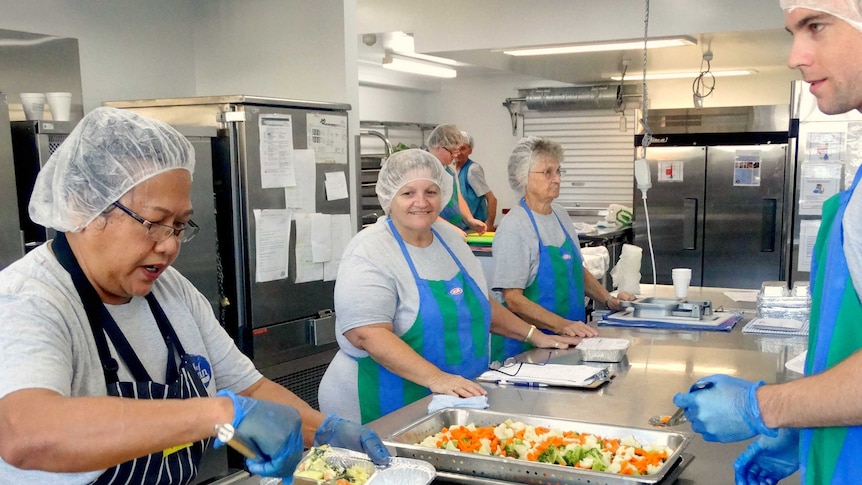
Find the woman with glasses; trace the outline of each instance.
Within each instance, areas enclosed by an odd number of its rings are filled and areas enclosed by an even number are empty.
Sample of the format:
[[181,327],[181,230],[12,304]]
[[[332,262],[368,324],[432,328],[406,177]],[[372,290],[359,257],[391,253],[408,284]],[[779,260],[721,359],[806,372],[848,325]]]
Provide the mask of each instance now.
[[[497,229],[493,243],[495,266],[493,289],[501,292],[506,305],[512,311],[544,332],[568,336],[591,337],[598,335],[597,330],[585,324],[585,295],[614,309],[621,309],[619,300],[633,300],[635,296],[622,291],[615,299],[582,264],[577,235],[565,209],[554,202],[560,193],[561,181],[566,172],[561,168],[563,148],[551,140],[529,136],[518,141],[512,151],[508,164],[510,187],[524,195],[519,204],[504,217]],[[518,340],[492,336],[492,359],[500,361],[528,349],[530,344]]]
[[352,420],[369,422],[432,393],[464,397],[484,395],[486,391],[472,380],[489,367],[489,332],[529,341],[538,347],[563,348],[579,343],[579,339],[544,335],[488,297],[487,285],[479,262],[454,227],[437,219],[444,202],[450,199],[453,179],[435,157],[417,148],[395,153],[382,164],[376,187],[379,202],[387,215],[355,236],[345,250],[335,284],[336,336],[340,349],[325,373],[318,394],[321,411],[336,413]]
[[199,229],[192,221],[191,186],[195,160],[192,145],[173,128],[125,110],[98,108],[86,115],[38,174],[28,210],[34,222],[57,230],[57,236],[0,272],[0,423],[0,474],[4,483],[87,483],[184,484],[193,481],[203,452],[209,444],[222,445],[215,432],[218,426],[234,427],[235,436],[246,441],[257,457],[246,461],[250,472],[279,477],[291,476],[305,445],[323,441],[367,452],[377,462],[386,463],[389,455],[374,432],[335,416],[324,416],[283,387],[263,377],[220,326],[207,299],[171,266],[181,248]]
[[450,199],[445,201],[439,217],[454,226],[466,237],[461,228],[465,227],[481,234],[487,230],[485,222],[475,218],[472,214],[458,187],[457,175],[454,162],[460,151],[460,147],[466,142],[461,132],[454,124],[440,124],[429,135],[426,141],[427,148],[442,164],[447,172],[453,177],[453,186]]

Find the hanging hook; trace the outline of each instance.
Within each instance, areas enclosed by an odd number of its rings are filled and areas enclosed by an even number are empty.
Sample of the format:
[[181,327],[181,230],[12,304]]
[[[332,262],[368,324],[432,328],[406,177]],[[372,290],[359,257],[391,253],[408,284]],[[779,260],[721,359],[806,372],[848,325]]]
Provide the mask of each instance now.
[[502,103],[504,107],[506,107],[509,113],[512,125],[512,135],[515,136],[517,135],[517,130],[518,118],[519,114],[517,108],[517,103],[521,102],[525,100],[525,98],[506,98],[506,100]]

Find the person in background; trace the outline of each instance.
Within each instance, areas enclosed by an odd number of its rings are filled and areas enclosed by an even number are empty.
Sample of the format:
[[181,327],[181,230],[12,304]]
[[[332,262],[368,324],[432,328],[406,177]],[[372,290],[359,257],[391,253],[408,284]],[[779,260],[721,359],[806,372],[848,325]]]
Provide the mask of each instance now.
[[[598,335],[597,330],[585,324],[585,295],[615,310],[621,310],[620,300],[633,300],[635,296],[622,291],[614,298],[593,275],[583,266],[576,232],[565,209],[554,202],[560,192],[560,183],[565,170],[561,169],[563,149],[557,142],[537,137],[527,137],[518,141],[513,149],[508,162],[509,183],[513,189],[524,194],[519,203],[504,217],[496,231],[492,246],[495,262],[493,289],[501,292],[508,309],[545,332],[569,336],[590,337]],[[493,336],[492,341],[492,359],[501,360],[521,352],[528,347],[525,342]]]
[[99,107],[85,116],[39,172],[28,209],[34,222],[57,230],[57,236],[0,272],[0,423],[0,482],[17,484],[84,483],[186,484],[194,479],[201,456],[210,443],[222,444],[213,434],[217,425],[229,424],[258,456],[245,462],[252,473],[291,478],[305,445],[325,442],[367,452],[377,463],[387,463],[390,457],[375,432],[335,416],[324,416],[283,387],[263,377],[220,326],[207,299],[171,266],[181,248],[199,229],[192,220],[191,188],[195,157],[191,144],[173,128],[129,111]]
[[327,369],[319,389],[319,402],[322,410],[365,423],[391,412],[432,393],[468,398],[486,394],[485,389],[471,380],[489,368],[488,344],[490,332],[529,342],[538,347],[563,348],[577,344],[581,339],[544,335],[489,298],[481,266],[455,227],[437,219],[443,203],[451,198],[452,178],[435,157],[424,150],[410,149],[393,154],[382,164],[376,188],[380,203],[387,215],[357,234],[347,246],[337,275],[335,289],[336,335],[340,349]]
[[[676,395],[673,402],[683,408],[692,428],[708,441],[731,442],[757,437],[734,463],[737,483],[748,484],[775,483],[800,469],[802,483],[859,483],[862,466],[857,458],[862,452],[862,388],[857,382],[862,372],[862,333],[858,330],[862,315],[862,220],[862,192],[857,186],[862,175],[860,169],[849,189],[826,200],[823,207],[822,221],[813,254],[811,272],[812,305],[805,377],[783,384],[766,385],[725,375],[715,375],[700,379],[698,383],[709,383],[709,388]],[[794,36],[787,65],[799,69],[823,114],[838,114],[854,110],[862,112],[862,3],[858,0],[781,0],[787,30]]]
[[487,230],[485,223],[473,216],[467,204],[459,190],[453,163],[464,141],[460,131],[454,124],[441,124],[434,128],[426,140],[426,147],[443,165],[445,169],[453,178],[453,186],[450,200],[444,202],[444,206],[440,213],[440,217],[457,228],[463,233],[463,229],[471,229],[481,234]]
[[[455,166],[458,176],[458,184],[460,192],[474,218],[485,222],[487,230],[494,231],[497,206],[497,199],[486,182],[484,172],[482,167],[469,158],[472,153],[474,145],[473,137],[465,131],[461,131],[464,141],[460,146],[458,152],[455,156]],[[466,225],[462,224],[461,229],[467,229]]]

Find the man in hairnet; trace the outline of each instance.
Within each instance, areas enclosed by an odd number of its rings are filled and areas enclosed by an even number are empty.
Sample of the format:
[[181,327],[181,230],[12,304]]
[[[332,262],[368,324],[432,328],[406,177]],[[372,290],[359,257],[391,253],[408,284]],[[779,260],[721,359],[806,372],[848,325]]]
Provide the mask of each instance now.
[[0,420],[0,475],[4,484],[85,483],[185,484],[194,479],[200,458],[208,444],[223,445],[215,436],[216,426],[230,424],[256,455],[245,462],[252,473],[290,478],[306,444],[326,442],[367,452],[376,462],[385,463],[389,455],[374,432],[333,415],[323,416],[285,388],[263,377],[236,347],[214,317],[209,301],[171,266],[183,244],[197,234],[190,197],[195,155],[189,141],[169,126],[120,109],[99,108],[86,115],[39,173],[28,209],[34,222],[58,230],[57,236],[0,272]]
[[[859,483],[862,478],[862,389],[858,382],[862,369],[862,332],[858,329],[862,318],[862,221],[862,191],[857,189],[862,170],[858,170],[850,189],[835,195],[824,203],[822,221],[813,254],[811,273],[812,302],[808,348],[804,378],[784,384],[766,385],[723,375],[705,377],[699,383],[710,383],[711,387],[675,396],[674,402],[684,409],[693,429],[709,441],[732,442],[759,436],[734,463],[737,483],[752,484],[775,483],[800,469],[803,483]],[[837,114],[855,110],[862,112],[862,2],[858,0],[781,0],[787,30],[794,36],[788,63],[789,67],[799,69],[821,111],[827,114]]]
[[461,131],[454,124],[441,124],[434,128],[426,140],[426,146],[429,152],[435,156],[443,165],[445,169],[453,178],[453,187],[450,199],[444,202],[440,214],[440,218],[457,227],[460,232],[463,228],[475,230],[479,234],[483,233],[487,230],[485,222],[475,218],[472,214],[458,187],[457,177],[453,162],[460,152],[460,148],[464,141]]
[[[459,151],[454,158],[454,162],[457,173],[459,190],[473,217],[486,223],[486,230],[493,230],[496,216],[497,204],[497,199],[487,183],[482,166],[470,159],[474,146],[474,138],[465,131],[461,131],[464,142],[460,145]],[[468,227],[462,224],[462,230]]]

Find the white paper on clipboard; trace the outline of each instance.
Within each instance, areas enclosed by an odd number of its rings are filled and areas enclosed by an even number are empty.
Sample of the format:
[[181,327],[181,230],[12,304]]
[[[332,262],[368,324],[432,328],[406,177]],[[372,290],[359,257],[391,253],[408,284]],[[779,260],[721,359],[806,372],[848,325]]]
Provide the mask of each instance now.
[[504,381],[510,383],[523,382],[545,384],[552,386],[579,387],[587,387],[599,380],[607,380],[609,376],[607,368],[600,368],[584,365],[546,364],[515,363],[501,367],[497,370],[488,370],[480,375],[477,380],[487,382],[495,382]]

